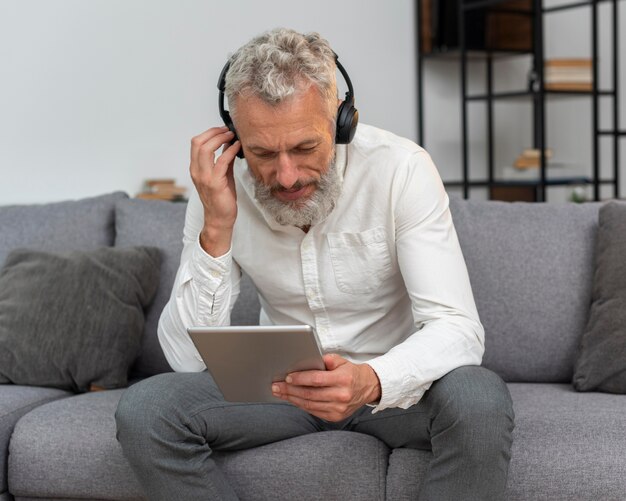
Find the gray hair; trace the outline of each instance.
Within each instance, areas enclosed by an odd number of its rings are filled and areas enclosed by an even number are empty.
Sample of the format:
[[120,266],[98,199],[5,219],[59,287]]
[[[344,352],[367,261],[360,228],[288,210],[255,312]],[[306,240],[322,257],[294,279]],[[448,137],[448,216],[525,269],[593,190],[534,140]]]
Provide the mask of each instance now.
[[329,112],[333,122],[337,111],[337,96],[335,55],[328,42],[317,33],[302,34],[290,29],[276,28],[255,38],[237,50],[230,60],[230,65],[225,82],[225,92],[233,119],[236,112],[237,97],[254,95],[270,105],[277,105],[293,95],[305,91],[312,85],[316,87],[324,99],[328,102]]

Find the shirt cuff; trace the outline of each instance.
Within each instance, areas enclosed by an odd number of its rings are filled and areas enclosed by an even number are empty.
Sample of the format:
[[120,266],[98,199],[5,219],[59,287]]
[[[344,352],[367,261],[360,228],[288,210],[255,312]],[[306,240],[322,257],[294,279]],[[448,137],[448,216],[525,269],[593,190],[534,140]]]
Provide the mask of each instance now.
[[229,249],[227,253],[218,257],[214,257],[209,254],[201,247],[199,237],[195,244],[192,255],[190,271],[191,271],[192,279],[213,294],[215,293],[226,277],[230,275],[232,264],[232,249]]
[[376,373],[379,379],[381,388],[381,397],[379,401],[376,405],[369,405],[373,408],[372,413],[376,413],[387,408],[397,407],[406,409],[419,402],[432,383],[420,383],[418,376],[410,375],[409,371],[403,370],[399,365],[397,360],[382,356],[366,362]]

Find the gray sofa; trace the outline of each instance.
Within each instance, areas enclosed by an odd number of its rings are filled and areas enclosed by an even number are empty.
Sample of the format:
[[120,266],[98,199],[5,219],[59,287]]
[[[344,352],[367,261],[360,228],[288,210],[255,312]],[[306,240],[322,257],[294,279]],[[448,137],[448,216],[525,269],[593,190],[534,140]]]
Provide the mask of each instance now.
[[[515,439],[509,475],[507,500],[626,500],[626,395],[574,392],[571,382],[579,341],[589,313],[599,204],[573,205],[517,204],[452,200],[451,206],[486,335],[485,365],[500,374],[509,384],[516,411]],[[52,388],[0,385],[0,501],[45,499],[52,500],[87,499],[128,500],[144,498],[115,438],[114,413],[123,388],[75,395]],[[371,436],[335,431],[301,437],[247,451],[215,455],[242,499],[279,499],[394,500],[415,499],[430,458],[430,452],[389,448]],[[133,380],[170,370],[157,344],[156,329],[158,316],[169,295],[180,252],[185,205],[129,199],[123,192],[93,198],[39,206],[0,206],[0,266],[12,248],[31,247],[54,251],[112,246],[152,245],[161,248],[163,257],[160,289],[147,313],[141,354],[130,371]],[[232,323],[255,323],[259,310],[253,285],[246,280]]]

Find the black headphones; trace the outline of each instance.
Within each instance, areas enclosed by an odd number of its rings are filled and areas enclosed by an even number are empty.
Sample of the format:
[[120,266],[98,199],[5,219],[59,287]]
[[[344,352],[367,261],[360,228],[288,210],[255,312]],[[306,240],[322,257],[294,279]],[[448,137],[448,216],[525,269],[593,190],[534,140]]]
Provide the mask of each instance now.
[[[337,116],[335,144],[347,144],[351,142],[355,134],[359,119],[358,111],[354,106],[354,92],[351,81],[345,69],[338,60],[338,56],[335,53],[335,59],[336,65],[345,80],[348,87],[345,97],[338,110]],[[225,88],[225,83],[226,75],[230,67],[230,59],[221,71],[218,81],[219,98],[218,99],[220,115],[225,124],[235,135],[233,142],[238,139],[237,134],[230,113],[224,108]],[[237,156],[240,158],[244,158],[243,149],[241,146]]]

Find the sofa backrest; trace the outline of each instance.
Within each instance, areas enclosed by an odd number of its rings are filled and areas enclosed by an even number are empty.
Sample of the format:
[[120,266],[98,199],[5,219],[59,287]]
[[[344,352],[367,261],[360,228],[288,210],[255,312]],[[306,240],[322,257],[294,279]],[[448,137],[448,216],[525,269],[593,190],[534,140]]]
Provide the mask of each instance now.
[[600,204],[538,204],[473,201],[451,199],[450,207],[468,269],[479,314],[485,328],[486,348],[483,364],[509,381],[544,382],[571,382],[579,342],[589,314],[594,266],[594,250]]
[[16,205],[0,207],[0,268],[2,267],[7,256],[13,249],[26,248],[54,252],[77,250],[92,250],[102,246],[112,246],[114,238],[114,206],[116,201],[129,198],[123,191],[80,200],[36,205]]
[[[128,199],[117,202],[115,209],[115,225],[116,229],[115,246],[124,247],[144,245],[160,248],[162,260],[159,287],[155,297],[147,310],[141,352],[131,371],[131,377],[145,377],[171,370],[162,352],[157,334],[158,320],[171,295],[174,281],[180,262],[185,215],[187,204],[137,199]],[[248,276],[243,276],[240,295],[232,313],[232,323],[236,325],[258,324],[260,306],[255,289]]]
[[[486,332],[486,349],[483,364],[509,381],[548,382],[570,382],[579,341],[588,318],[594,262],[594,246],[600,204],[534,204],[460,200],[452,198],[451,211],[467,265],[478,310]],[[182,235],[186,205],[140,200],[120,200],[116,205],[116,245],[152,245],[163,249],[163,260],[159,290],[148,312],[142,352],[134,368],[135,375],[145,376],[171,370],[161,351],[156,332],[159,315],[170,296],[182,249]],[[259,305],[255,287],[245,274],[241,286],[241,294],[234,308],[231,321],[235,326],[258,323]]]
[[171,370],[161,350],[157,335],[157,328],[160,315],[170,296],[175,276],[180,260],[186,204],[137,199],[128,199],[117,202],[115,209],[115,247],[150,246],[159,248],[161,252],[161,266],[159,284],[155,297],[145,313],[146,314],[140,354],[131,371],[131,377],[145,377]]

